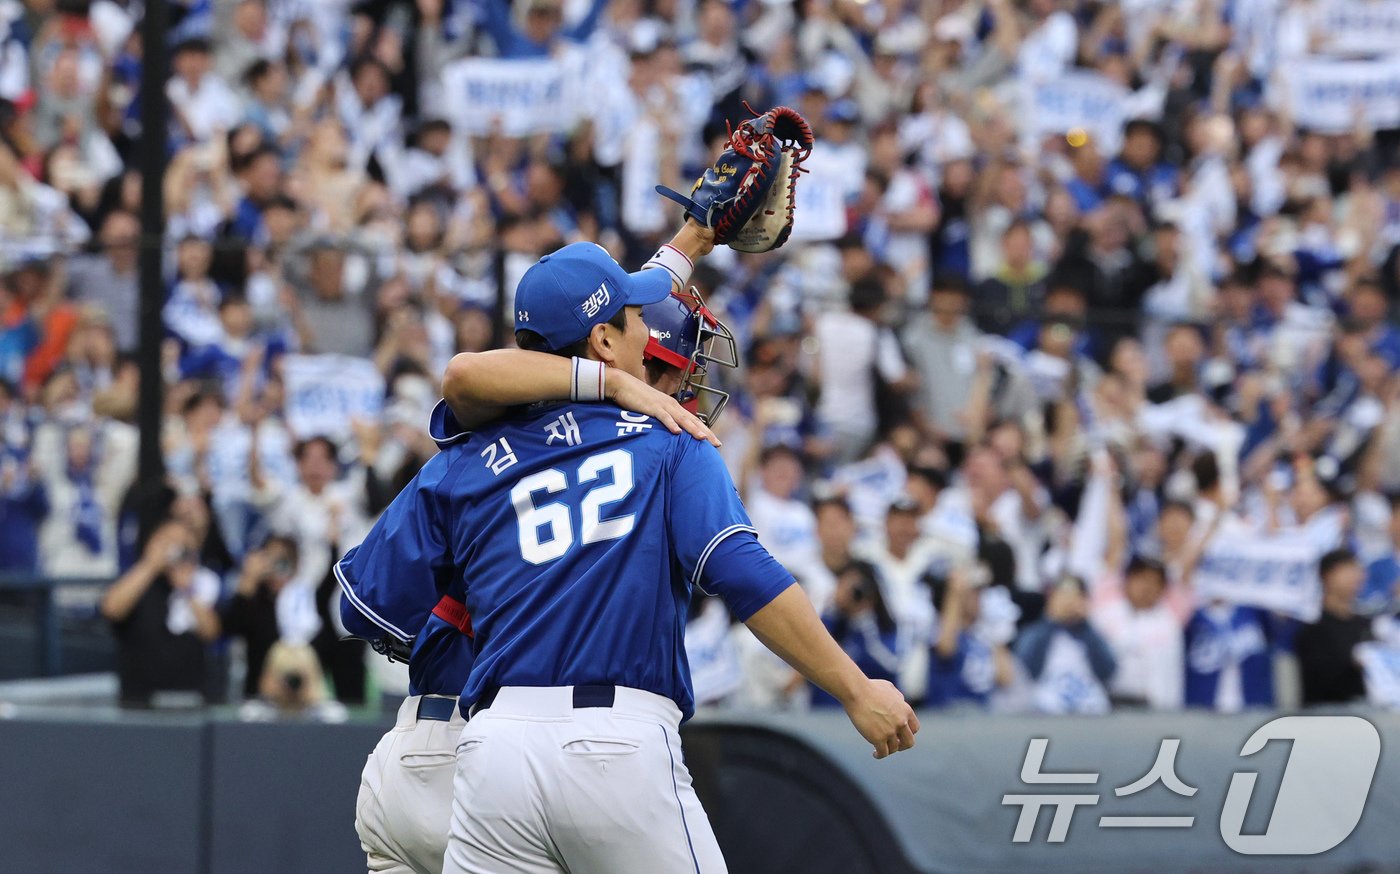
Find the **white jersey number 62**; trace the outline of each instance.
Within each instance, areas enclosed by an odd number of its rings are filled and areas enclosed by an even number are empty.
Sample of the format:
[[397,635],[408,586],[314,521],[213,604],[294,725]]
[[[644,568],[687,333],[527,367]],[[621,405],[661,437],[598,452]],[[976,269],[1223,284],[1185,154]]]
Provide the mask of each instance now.
[[[568,488],[568,479],[562,470],[551,468],[524,477],[510,490],[511,501],[517,515],[519,543],[522,559],[536,566],[560,558],[575,543],[571,507],[562,501],[552,501],[537,505],[534,498],[537,493],[555,494]],[[632,454],[624,449],[616,449],[588,457],[578,467],[576,478],[580,485],[596,481],[606,470],[611,472],[611,482],[591,488],[584,496],[580,506],[582,544],[588,544],[622,538],[634,529],[635,513],[608,519],[603,518],[603,507],[625,499],[634,487]]]

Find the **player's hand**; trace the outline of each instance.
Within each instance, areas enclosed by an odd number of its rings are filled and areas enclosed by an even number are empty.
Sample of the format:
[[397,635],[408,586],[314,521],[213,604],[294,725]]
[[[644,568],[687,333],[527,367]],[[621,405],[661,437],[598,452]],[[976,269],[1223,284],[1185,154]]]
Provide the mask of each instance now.
[[688,241],[689,254],[694,258],[702,257],[711,253],[715,246],[715,230],[703,225],[691,218],[687,218],[680,233],[686,237]]
[[859,695],[846,704],[847,715],[859,733],[874,746],[873,756],[877,759],[914,747],[914,735],[919,731],[919,720],[901,692],[889,681],[871,679]]
[[689,412],[673,397],[651,387],[641,380],[617,368],[608,370],[606,381],[606,390],[610,400],[623,409],[652,417],[662,424],[674,435],[684,431],[697,439],[703,439],[718,447],[722,444],[709,428],[693,413]]

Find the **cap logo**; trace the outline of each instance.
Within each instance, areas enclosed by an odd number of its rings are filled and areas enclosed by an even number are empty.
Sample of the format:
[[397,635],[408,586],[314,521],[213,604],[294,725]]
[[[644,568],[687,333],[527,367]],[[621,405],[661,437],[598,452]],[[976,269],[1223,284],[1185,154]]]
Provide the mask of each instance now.
[[610,296],[605,282],[599,288],[582,303],[582,311],[587,318],[591,319],[597,316],[600,311],[610,303]]
[[517,314],[517,321],[524,323],[529,323],[529,315],[528,311],[524,310],[519,310]]

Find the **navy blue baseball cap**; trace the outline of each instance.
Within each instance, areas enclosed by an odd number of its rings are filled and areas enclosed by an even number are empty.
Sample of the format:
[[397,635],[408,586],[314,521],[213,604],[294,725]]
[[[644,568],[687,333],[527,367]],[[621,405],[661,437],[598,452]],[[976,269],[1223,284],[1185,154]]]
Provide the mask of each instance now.
[[606,323],[625,306],[643,306],[665,300],[671,293],[671,274],[665,270],[655,269],[629,274],[598,244],[579,241],[543,257],[526,271],[517,288],[515,298],[516,330],[530,330],[542,336],[551,350],[558,350],[585,338],[594,325]]

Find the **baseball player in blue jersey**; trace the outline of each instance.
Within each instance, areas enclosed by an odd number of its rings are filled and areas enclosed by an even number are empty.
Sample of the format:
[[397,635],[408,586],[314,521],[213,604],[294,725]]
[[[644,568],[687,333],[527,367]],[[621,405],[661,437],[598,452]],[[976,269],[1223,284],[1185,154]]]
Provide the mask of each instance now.
[[[597,405],[538,406],[467,435],[452,462],[428,469],[410,486],[420,512],[390,524],[388,533],[435,572],[465,573],[476,658],[460,701],[472,714],[458,748],[451,837],[443,871],[720,871],[725,866],[681,758],[677,728],[693,708],[681,634],[692,583],[722,597],[764,642],[839,701],[878,757],[912,746],[918,721],[892,684],[867,679],[827,633],[792,577],[761,548],[718,454],[709,443],[671,434],[649,418]],[[527,272],[517,291],[517,339],[521,346],[571,356],[575,386],[603,381],[605,367],[641,378],[647,335],[639,307],[666,299],[671,282],[656,270],[628,275],[597,245],[575,244],[544,258]],[[437,595],[430,574],[396,579],[395,568],[371,559],[341,567],[366,616],[385,589],[421,588],[425,604]]]
[[[471,622],[464,603],[462,575],[438,573],[428,566],[414,566],[424,556],[399,549],[412,541],[390,536],[396,521],[417,512],[412,489],[399,497],[364,541],[344,558],[338,571],[344,586],[355,565],[387,553],[398,576],[418,574],[447,588],[435,604],[402,600],[375,603],[377,624],[357,608],[354,590],[348,588],[341,606],[345,626],[387,655],[409,663],[412,693],[401,706],[396,724],[379,742],[363,770],[355,823],[370,872],[440,872],[450,820],[455,745],[464,723],[455,705],[472,663]],[[706,420],[712,422],[724,405],[725,396],[696,382],[711,361],[734,367],[737,352],[731,335],[694,294],[679,294],[646,308],[646,319],[654,325],[646,351],[648,381],[686,400],[709,394]],[[571,389],[570,372],[552,369],[559,359],[514,349],[489,356],[485,366],[457,372],[457,378],[465,377],[470,390],[498,402],[519,396],[522,381],[535,393],[528,400],[568,399]],[[712,437],[706,427],[675,400],[618,372],[610,382],[608,396],[622,407],[669,420],[674,431],[685,427],[697,437]],[[434,410],[429,431],[443,453],[428,464],[446,464],[465,434],[444,403]],[[687,228],[647,266],[658,267],[657,259],[701,256],[709,249],[707,238]],[[516,374],[506,390],[491,386],[493,376]],[[407,642],[384,626],[417,631]],[[519,380],[521,372],[532,373],[531,379]]]

